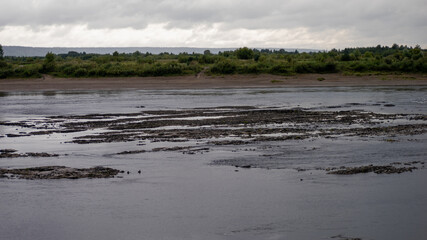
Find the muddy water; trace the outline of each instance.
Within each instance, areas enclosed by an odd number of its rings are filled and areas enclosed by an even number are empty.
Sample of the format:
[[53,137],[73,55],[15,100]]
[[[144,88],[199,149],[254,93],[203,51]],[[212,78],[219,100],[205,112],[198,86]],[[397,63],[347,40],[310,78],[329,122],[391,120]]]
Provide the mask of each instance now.
[[[102,118],[91,121],[124,118],[123,114],[136,114],[142,111],[175,110],[229,106],[253,106],[257,108],[302,108],[308,111],[338,111],[359,110],[381,114],[409,114],[413,116],[425,116],[427,112],[427,87],[386,87],[364,88],[349,88],[234,89],[146,91],[106,91],[68,92],[52,91],[27,93],[11,92],[0,94],[0,122],[25,122],[30,126],[0,125],[0,149],[15,149],[19,152],[45,152],[59,154],[59,157],[0,158],[0,168],[13,168],[54,165],[74,167],[91,167],[100,165],[130,172],[111,179],[41,180],[0,179],[0,239],[353,239],[421,239],[427,235],[427,172],[420,163],[416,171],[393,175],[363,174],[344,176],[331,175],[320,169],[330,167],[390,164],[396,162],[424,161],[427,154],[427,134],[389,134],[361,136],[340,135],[325,137],[312,136],[299,140],[253,142],[242,145],[210,145],[207,140],[193,139],[184,142],[164,141],[136,141],[84,144],[71,143],[72,139],[111,130],[103,128],[86,129],[81,132],[67,132],[7,138],[7,134],[24,135],[35,130],[33,126],[56,130],[61,123],[46,123],[53,116],[81,116],[89,114],[102,114]],[[209,148],[192,154],[182,151],[150,151],[156,148],[178,147]],[[394,120],[386,120],[379,125],[426,123],[404,117]],[[214,120],[223,116],[219,112],[217,116],[188,116],[174,119],[195,120]],[[142,153],[121,155],[117,152],[147,150]],[[188,126],[165,126],[164,129],[191,128]],[[233,165],[251,165],[251,169],[237,168]],[[83,121],[76,118],[68,119],[64,122]]]

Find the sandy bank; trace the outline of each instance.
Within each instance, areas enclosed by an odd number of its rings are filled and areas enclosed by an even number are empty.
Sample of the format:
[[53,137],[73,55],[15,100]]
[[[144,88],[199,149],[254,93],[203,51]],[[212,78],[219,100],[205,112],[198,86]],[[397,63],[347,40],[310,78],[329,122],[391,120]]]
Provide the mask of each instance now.
[[0,91],[29,91],[52,90],[113,90],[124,89],[183,89],[224,88],[259,87],[306,87],[329,86],[393,86],[416,85],[427,85],[427,75],[418,74],[404,75],[353,76],[345,76],[341,74],[309,74],[290,76],[263,75],[234,75],[210,77],[211,76],[188,76],[166,77],[133,77],[125,78],[121,77],[115,78],[55,78],[48,76],[38,79],[0,79]]

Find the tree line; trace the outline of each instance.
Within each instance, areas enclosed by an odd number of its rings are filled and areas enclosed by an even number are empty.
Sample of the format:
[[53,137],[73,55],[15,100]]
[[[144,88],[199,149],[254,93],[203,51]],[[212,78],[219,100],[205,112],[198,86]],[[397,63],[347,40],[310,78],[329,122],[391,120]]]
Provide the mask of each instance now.
[[138,51],[131,53],[98,54],[82,53],[72,51],[62,54],[47,53],[45,57],[14,57],[4,56],[3,50],[0,44],[0,78],[36,78],[46,74],[58,77],[92,77],[171,76],[196,74],[205,69],[206,73],[212,75],[241,74],[268,74],[287,75],[311,73],[375,74],[389,73],[427,73],[427,58],[426,51],[419,46],[411,47],[394,44],[390,47],[383,46],[337,49],[326,51],[309,52],[287,51],[283,49],[276,50],[264,49],[252,49],[244,47],[231,51],[226,51],[213,54],[207,49],[203,54],[195,53],[186,53],[174,54],[166,52],[158,54],[142,53]]

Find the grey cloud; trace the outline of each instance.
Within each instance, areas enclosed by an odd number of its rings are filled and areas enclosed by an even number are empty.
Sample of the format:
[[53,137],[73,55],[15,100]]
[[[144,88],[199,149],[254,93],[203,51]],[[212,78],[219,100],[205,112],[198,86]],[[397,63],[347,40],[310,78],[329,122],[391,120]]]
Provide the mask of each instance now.
[[427,15],[425,13],[427,2],[423,0],[408,0],[404,2],[393,0],[345,0],[265,0],[261,1],[225,0],[141,0],[123,0],[119,1],[107,0],[76,0],[72,1],[64,0],[3,0],[0,12],[0,27],[14,25],[28,25],[34,27],[42,25],[81,24],[86,24],[91,28],[127,28],[142,29],[151,23],[168,23],[167,28],[175,28],[190,29],[195,26],[202,25],[210,26],[215,23],[220,23],[223,28],[228,30],[237,28],[252,29],[282,29],[305,28],[317,32],[330,29],[341,30],[349,30],[357,34],[367,37],[374,35],[381,37],[390,37],[405,33],[409,37],[423,40],[427,39],[426,32]]

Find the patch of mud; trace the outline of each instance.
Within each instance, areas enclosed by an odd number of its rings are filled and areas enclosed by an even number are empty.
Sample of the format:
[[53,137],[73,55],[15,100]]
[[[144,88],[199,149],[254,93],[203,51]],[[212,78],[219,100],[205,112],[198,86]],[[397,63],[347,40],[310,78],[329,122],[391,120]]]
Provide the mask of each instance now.
[[[328,174],[343,175],[349,175],[365,173],[388,174],[398,174],[406,172],[411,172],[418,169],[424,169],[425,162],[421,161],[414,161],[410,162],[394,162],[388,165],[375,165],[371,164],[362,166],[353,166],[349,167],[345,166],[338,167],[324,168],[319,167],[313,168],[302,168],[298,167],[293,169],[299,172],[314,170],[320,170],[324,171]],[[216,160],[211,163],[213,165],[218,165],[233,166],[236,168],[250,169],[251,168],[268,168],[269,164],[264,161],[266,160],[246,159],[241,159],[237,158],[235,159]]]
[[[210,148],[204,147],[193,147],[195,146],[181,147],[178,146],[174,147],[165,147],[153,148],[150,152],[154,152],[171,151],[179,151],[183,153],[184,154],[191,154],[209,152]],[[133,150],[129,151],[125,151],[117,153],[115,154],[119,155],[136,154],[138,154],[148,152],[147,150]]]
[[361,238],[357,238],[344,236],[340,234],[341,235],[332,236],[331,239],[344,240],[362,240]]
[[116,169],[108,168],[99,166],[91,168],[73,168],[62,166],[45,166],[43,167],[39,167],[20,169],[0,169],[0,178],[23,179],[31,180],[40,179],[69,179],[92,178],[110,178],[120,173],[120,171]]
[[394,162],[388,165],[374,165],[372,164],[364,166],[350,167],[341,166],[339,169],[335,168],[328,168],[324,169],[328,174],[343,175],[351,175],[363,173],[370,173],[372,172],[378,174],[398,174],[406,172],[411,172],[418,169],[424,168],[425,161],[413,161],[411,162]]
[[0,150],[0,158],[10,158],[29,157],[57,157],[60,155],[56,154],[52,154],[43,152],[39,153],[32,152],[22,153],[17,153],[17,150],[13,149],[4,149]]
[[117,153],[115,154],[119,155],[123,155],[134,154],[144,153],[147,151],[145,150],[134,150],[130,151],[125,151]]
[[351,167],[345,167],[344,169],[329,171],[328,174],[345,175],[350,175],[364,173],[368,173],[372,172],[378,174],[392,174],[396,173],[398,174],[406,172],[411,172],[419,168],[415,167],[397,167],[389,165],[376,166],[372,165],[367,165],[369,166]]

